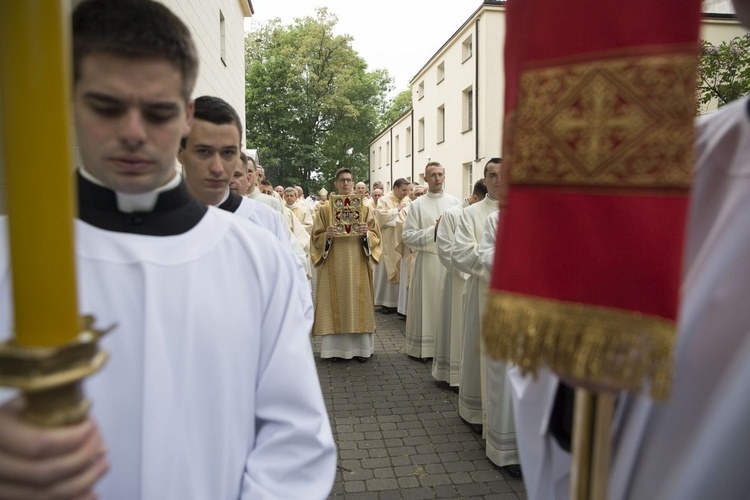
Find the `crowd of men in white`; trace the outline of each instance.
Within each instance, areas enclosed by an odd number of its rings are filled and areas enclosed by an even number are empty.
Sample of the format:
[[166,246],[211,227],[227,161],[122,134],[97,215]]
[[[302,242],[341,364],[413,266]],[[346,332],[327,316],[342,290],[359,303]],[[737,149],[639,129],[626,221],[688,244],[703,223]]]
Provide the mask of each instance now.
[[[395,180],[392,191],[383,194],[382,182],[373,183],[372,192],[364,182],[357,182],[352,193],[363,196],[365,203],[373,212],[381,234],[382,254],[379,263],[373,266],[374,306],[384,314],[396,313],[406,321],[406,354],[417,361],[432,362],[432,374],[436,381],[447,384],[459,393],[459,412],[461,417],[475,432],[484,434],[488,459],[515,476],[520,475],[509,387],[506,380],[504,363],[493,361],[483,355],[479,338],[481,313],[484,309],[493,257],[499,212],[505,201],[507,188],[501,174],[502,159],[493,157],[486,164],[483,177],[476,183],[470,196],[460,200],[444,192],[445,170],[438,162],[431,162],[425,169],[426,186],[400,179]],[[319,190],[320,198],[305,195],[301,186],[271,188],[271,183],[265,179],[265,170],[243,154],[243,164],[236,166],[229,186],[232,191],[269,205],[282,213],[296,244],[306,255],[304,262],[308,277],[312,279],[315,273],[310,257],[310,237],[315,219],[328,197],[326,188]]]

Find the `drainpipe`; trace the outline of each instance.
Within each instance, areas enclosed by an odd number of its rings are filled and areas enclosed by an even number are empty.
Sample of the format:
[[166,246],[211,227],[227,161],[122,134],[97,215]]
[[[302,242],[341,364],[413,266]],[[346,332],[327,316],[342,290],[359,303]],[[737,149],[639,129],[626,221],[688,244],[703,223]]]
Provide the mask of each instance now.
[[474,108],[475,106],[474,117],[475,161],[479,160],[479,111],[480,107],[479,104],[479,58],[480,54],[479,33],[479,28],[480,18],[477,18],[475,22],[475,38],[476,42],[475,59],[474,90]]

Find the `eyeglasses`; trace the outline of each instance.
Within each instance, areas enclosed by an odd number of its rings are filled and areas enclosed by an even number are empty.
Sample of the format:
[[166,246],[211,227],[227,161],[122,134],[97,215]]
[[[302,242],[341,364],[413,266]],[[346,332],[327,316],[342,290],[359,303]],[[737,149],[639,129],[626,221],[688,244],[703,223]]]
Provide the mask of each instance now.
[[353,179],[349,178],[340,178],[342,179],[338,179],[338,182],[346,183],[350,183],[353,182]]

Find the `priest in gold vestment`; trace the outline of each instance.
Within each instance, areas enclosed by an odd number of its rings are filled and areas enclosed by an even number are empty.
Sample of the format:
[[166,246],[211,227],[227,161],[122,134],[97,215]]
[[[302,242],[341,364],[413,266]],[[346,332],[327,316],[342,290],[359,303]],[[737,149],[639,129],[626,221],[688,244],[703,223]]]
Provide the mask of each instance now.
[[[375,329],[372,264],[379,263],[381,251],[381,235],[372,211],[366,205],[362,207],[362,217],[360,226],[364,235],[336,236],[337,230],[331,221],[330,201],[322,205],[314,222],[311,244],[311,257],[317,273],[317,285],[313,334],[322,336],[321,358],[346,359],[355,358],[362,363],[368,360],[374,351],[374,333]],[[349,169],[343,168],[337,171],[334,185],[340,195],[353,195],[352,173]]]

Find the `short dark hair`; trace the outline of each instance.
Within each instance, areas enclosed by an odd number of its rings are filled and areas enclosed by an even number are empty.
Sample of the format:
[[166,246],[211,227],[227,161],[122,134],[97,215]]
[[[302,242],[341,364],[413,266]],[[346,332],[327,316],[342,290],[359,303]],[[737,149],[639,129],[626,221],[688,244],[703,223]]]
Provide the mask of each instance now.
[[487,188],[485,184],[482,179],[479,179],[474,185],[472,194],[477,196],[478,197],[484,198],[487,194]]
[[443,169],[443,172],[445,172],[445,168],[438,162],[436,161],[431,161],[430,163],[429,161],[425,167],[424,173],[426,174],[429,167],[437,166]]
[[269,186],[273,187],[271,183],[271,182],[266,179],[264,179],[260,181],[260,185]]
[[353,175],[351,170],[349,168],[343,167],[345,168],[339,168],[336,172],[334,178],[337,182],[339,177],[339,176],[344,173],[348,173]]
[[393,187],[395,188],[400,187],[406,184],[407,186],[409,183],[409,181],[403,178],[400,178],[395,181],[394,182]]
[[[229,124],[233,125],[238,129],[240,140],[242,140],[242,125],[239,116],[232,106],[221,98],[213,96],[202,96],[195,99],[194,114],[194,119],[206,121],[216,125],[222,125]],[[181,138],[181,146],[185,149],[187,141],[187,137]]]
[[78,82],[81,76],[81,64],[85,57],[95,53],[104,53],[130,59],[153,58],[164,59],[180,71],[182,78],[182,95],[186,103],[189,102],[198,74],[198,55],[189,30],[183,22],[163,4],[150,0],[85,0],[78,5],[73,14],[73,65],[74,81]]
[[485,177],[486,177],[488,169],[489,164],[502,164],[502,158],[498,157],[493,157],[486,163],[484,168],[483,175]]

